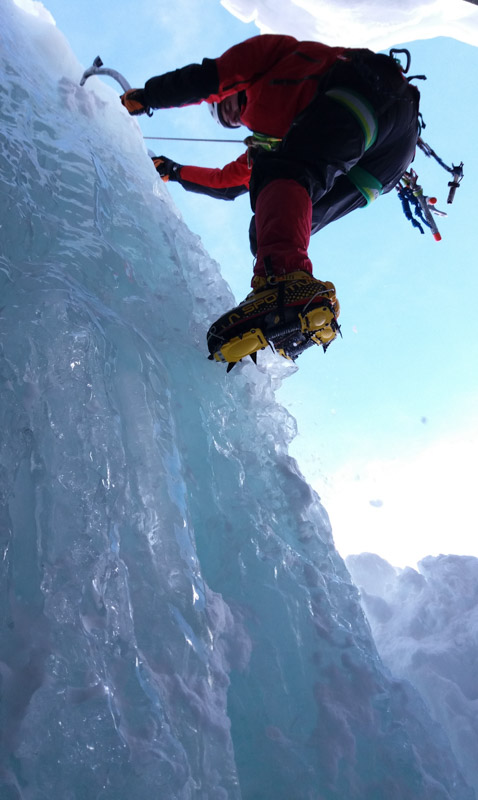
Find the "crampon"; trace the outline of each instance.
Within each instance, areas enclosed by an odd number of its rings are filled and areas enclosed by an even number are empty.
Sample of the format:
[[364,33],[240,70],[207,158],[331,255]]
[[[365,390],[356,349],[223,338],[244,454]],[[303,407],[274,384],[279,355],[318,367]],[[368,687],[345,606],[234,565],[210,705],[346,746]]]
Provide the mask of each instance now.
[[227,372],[248,355],[257,364],[257,352],[268,347],[285,358],[294,361],[307,349],[313,345],[319,345],[325,351],[340,331],[338,323],[339,306],[332,283],[318,281],[306,272],[296,272],[279,278],[259,279],[259,283],[243,302],[220,317],[210,328],[207,334],[207,342],[211,360],[228,364]]

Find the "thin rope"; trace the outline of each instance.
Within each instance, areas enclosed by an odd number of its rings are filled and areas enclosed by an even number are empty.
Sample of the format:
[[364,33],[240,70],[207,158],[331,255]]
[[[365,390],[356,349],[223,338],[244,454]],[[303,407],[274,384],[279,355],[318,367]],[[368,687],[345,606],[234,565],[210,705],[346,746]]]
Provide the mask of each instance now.
[[195,138],[173,137],[146,136],[144,135],[144,139],[154,140],[177,141],[202,142],[214,142],[233,143],[237,143],[244,144],[244,140],[219,139]]

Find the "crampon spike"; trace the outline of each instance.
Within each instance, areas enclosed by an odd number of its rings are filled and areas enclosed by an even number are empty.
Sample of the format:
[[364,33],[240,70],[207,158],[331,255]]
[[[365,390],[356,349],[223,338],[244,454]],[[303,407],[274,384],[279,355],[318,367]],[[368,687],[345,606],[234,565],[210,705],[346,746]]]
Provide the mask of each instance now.
[[255,353],[250,354],[250,356],[253,362],[257,365],[257,352],[253,352]]
[[227,367],[226,374],[229,373],[238,362],[229,362]]

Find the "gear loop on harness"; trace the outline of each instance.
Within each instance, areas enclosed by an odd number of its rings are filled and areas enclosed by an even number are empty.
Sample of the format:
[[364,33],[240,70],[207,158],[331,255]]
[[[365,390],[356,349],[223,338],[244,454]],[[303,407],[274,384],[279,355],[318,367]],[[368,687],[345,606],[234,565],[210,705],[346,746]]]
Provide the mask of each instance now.
[[253,155],[254,151],[261,149],[270,152],[275,149],[281,144],[282,140],[281,138],[266,135],[261,133],[253,132],[253,134],[245,138],[243,142],[247,147],[247,163],[250,170],[252,167]]

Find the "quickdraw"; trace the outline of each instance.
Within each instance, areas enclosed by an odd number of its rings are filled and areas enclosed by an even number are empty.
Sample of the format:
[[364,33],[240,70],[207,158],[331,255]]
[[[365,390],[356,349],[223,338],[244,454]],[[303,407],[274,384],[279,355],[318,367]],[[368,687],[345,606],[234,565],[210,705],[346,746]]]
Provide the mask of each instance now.
[[[433,218],[433,214],[440,216],[447,216],[445,212],[440,211],[435,208],[436,198],[424,195],[422,187],[418,183],[418,174],[411,170],[403,175],[401,180],[397,186],[398,195],[402,203],[402,207],[405,215],[411,222],[413,226],[418,228],[423,235],[424,231],[419,219],[427,226],[429,227],[436,241],[440,241],[442,237]],[[412,211],[412,206],[416,216],[414,217]]]
[[[413,170],[405,172],[396,188],[400,199],[405,216],[411,221],[412,225],[424,233],[423,228],[419,220],[429,227],[436,241],[440,241],[442,237],[432,216],[447,216],[446,212],[440,211],[435,207],[436,198],[424,195],[423,189],[418,183],[418,174]],[[432,157],[447,171],[452,175],[452,179],[448,184],[449,189],[447,204],[451,204],[463,178],[463,162],[457,165],[448,166],[420,136],[417,141],[417,145],[427,157]]]

